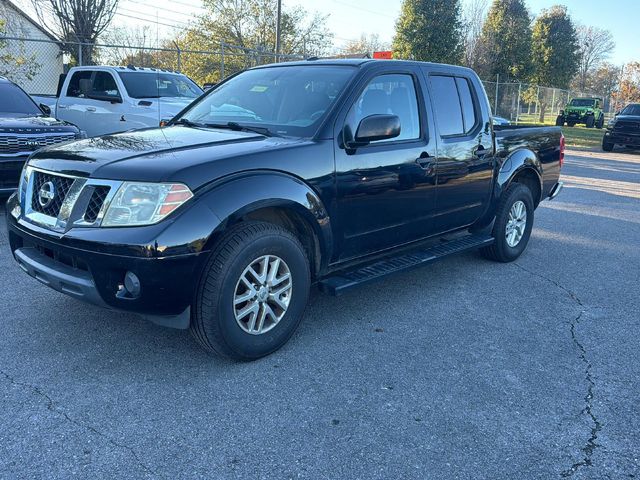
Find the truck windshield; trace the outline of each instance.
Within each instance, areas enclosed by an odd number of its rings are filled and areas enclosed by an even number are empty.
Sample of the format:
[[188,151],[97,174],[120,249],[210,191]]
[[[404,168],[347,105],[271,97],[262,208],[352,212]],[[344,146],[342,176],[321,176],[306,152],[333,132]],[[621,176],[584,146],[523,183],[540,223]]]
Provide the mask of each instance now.
[[155,73],[145,72],[119,72],[118,73],[123,82],[130,97],[138,99],[143,98],[179,97],[186,98],[195,98],[202,94],[203,90],[187,77],[183,75],[159,72]]
[[272,134],[305,137],[313,136],[324,116],[356,71],[354,67],[346,65],[298,65],[261,68],[246,71],[226,81],[190,107],[177,121],[204,126],[223,125],[230,124],[266,128]]
[[0,83],[0,115],[15,117],[22,117],[38,115],[42,115],[42,113],[37,106],[27,94],[17,86],[10,83]]
[[572,99],[570,103],[571,106],[578,107],[591,107],[595,104],[593,99]]
[[621,115],[640,116],[640,104],[633,104],[625,107],[620,113]]

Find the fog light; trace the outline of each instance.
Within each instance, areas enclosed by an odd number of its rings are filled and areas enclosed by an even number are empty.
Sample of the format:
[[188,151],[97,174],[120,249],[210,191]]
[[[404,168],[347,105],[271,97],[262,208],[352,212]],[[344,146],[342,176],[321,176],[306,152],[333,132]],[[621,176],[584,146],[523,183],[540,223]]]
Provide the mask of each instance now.
[[124,287],[127,293],[130,297],[135,298],[139,297],[141,290],[141,283],[139,279],[136,274],[130,271],[127,271],[124,278]]
[[16,220],[20,218],[21,214],[22,213],[20,204],[15,204],[11,211],[11,214]]

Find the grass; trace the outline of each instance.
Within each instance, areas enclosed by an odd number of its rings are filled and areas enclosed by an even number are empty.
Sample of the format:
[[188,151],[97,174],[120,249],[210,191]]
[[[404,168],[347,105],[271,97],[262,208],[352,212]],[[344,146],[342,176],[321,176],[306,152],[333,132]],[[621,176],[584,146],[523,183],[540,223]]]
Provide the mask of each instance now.
[[[588,129],[583,125],[573,127],[563,126],[562,129],[566,142],[566,146],[572,148],[601,148],[602,140],[604,133],[604,128],[600,129],[592,128]],[[535,125],[546,125],[548,126],[555,125],[555,116],[550,115],[546,115],[544,124],[539,122],[539,116],[534,114],[521,114],[518,122]],[[607,120],[605,117],[605,126]]]
[[604,129],[600,129],[592,128],[588,129],[584,127],[568,127],[564,126],[562,130],[565,137],[567,147],[590,148],[601,148],[602,140],[604,133]]

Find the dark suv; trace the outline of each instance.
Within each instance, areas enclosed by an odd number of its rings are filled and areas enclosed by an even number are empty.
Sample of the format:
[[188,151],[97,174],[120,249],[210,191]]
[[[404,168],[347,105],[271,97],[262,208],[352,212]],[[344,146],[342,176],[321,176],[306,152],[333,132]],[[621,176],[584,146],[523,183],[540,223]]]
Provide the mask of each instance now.
[[615,145],[623,145],[636,148],[640,147],[640,103],[634,103],[626,106],[622,111],[618,112],[614,118],[608,124],[602,143],[602,147],[604,151],[612,151]]
[[50,117],[50,108],[44,105],[39,106],[17,85],[4,77],[0,77],[0,195],[11,193],[17,188],[21,170],[28,156],[38,149],[63,142],[77,139],[82,137],[80,130],[75,126],[69,123],[60,121]]

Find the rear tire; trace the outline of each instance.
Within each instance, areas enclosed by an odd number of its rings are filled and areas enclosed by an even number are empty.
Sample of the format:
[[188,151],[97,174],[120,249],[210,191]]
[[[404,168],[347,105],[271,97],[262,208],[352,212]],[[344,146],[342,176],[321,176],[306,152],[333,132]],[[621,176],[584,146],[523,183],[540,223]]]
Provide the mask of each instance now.
[[574,122],[569,122],[566,124],[570,127],[574,127],[576,123]]
[[595,119],[593,115],[589,115],[591,116],[588,116],[585,123],[587,129],[588,128],[593,128],[595,123]]
[[596,128],[601,129],[603,128],[604,124],[604,115],[601,115],[596,123]]
[[[295,331],[301,320],[307,303],[310,286],[310,270],[308,258],[302,245],[292,233],[276,225],[263,222],[246,222],[231,228],[216,245],[202,276],[195,299],[190,329],[196,341],[206,350],[217,355],[239,360],[254,360],[274,352],[286,343]],[[290,289],[278,294],[286,285],[288,278]]]
[[[534,220],[534,203],[530,189],[523,184],[515,182],[504,192],[497,209],[492,235],[495,240],[491,246],[481,249],[481,253],[487,258],[499,262],[510,262],[516,260],[525,250],[529,240]],[[521,215],[514,215],[514,212],[518,212],[518,207],[524,208],[524,221]],[[514,222],[516,217],[520,218],[519,222]],[[516,233],[513,237],[509,235]]]

